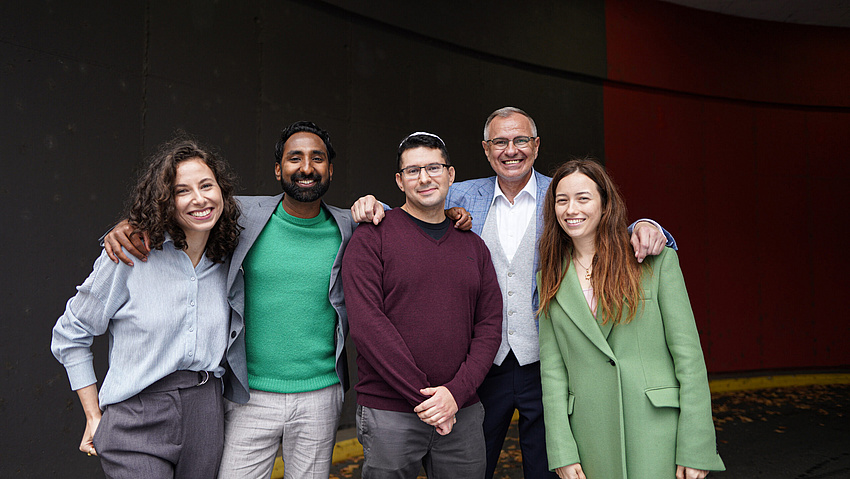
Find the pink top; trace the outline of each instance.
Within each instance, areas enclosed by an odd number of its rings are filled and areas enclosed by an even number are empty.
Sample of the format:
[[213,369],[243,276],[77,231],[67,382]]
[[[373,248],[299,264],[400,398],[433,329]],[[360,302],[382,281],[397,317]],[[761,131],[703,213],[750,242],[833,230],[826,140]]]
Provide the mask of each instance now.
[[597,305],[595,296],[592,287],[582,290],[589,307],[594,316],[596,316],[596,311]]

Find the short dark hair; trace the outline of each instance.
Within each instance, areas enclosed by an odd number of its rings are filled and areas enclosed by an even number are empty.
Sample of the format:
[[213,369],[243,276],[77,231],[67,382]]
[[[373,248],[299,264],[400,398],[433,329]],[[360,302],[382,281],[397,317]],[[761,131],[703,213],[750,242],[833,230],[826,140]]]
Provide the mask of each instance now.
[[327,131],[322,129],[312,122],[308,121],[296,121],[282,130],[280,138],[276,145],[275,152],[275,162],[280,164],[284,151],[284,147],[287,140],[293,135],[300,132],[306,132],[314,134],[322,140],[326,148],[328,156],[328,161],[332,161],[335,156],[335,151],[332,145],[330,137]]
[[138,230],[148,232],[152,248],[162,249],[166,232],[170,235],[176,248],[185,249],[187,245],[185,234],[175,216],[174,184],[178,165],[185,161],[197,159],[205,163],[213,173],[221,191],[223,203],[223,211],[218,221],[210,232],[206,247],[206,256],[218,264],[222,262],[235,250],[241,229],[237,222],[241,212],[233,195],[236,185],[236,180],[227,163],[211,149],[184,132],[178,132],[175,138],[161,145],[155,154],[151,156],[141,173],[128,201],[127,214],[130,224]]
[[438,149],[443,157],[446,165],[451,165],[450,158],[445,144],[441,138],[433,134],[424,132],[416,132],[403,139],[399,145],[397,155],[398,168],[401,169],[402,165],[401,160],[403,152],[407,150],[422,147],[433,149]]

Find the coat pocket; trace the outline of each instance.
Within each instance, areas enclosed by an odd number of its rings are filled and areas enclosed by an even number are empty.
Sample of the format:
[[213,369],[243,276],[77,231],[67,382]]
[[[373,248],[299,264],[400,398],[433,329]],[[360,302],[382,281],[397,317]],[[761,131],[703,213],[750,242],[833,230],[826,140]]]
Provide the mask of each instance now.
[[666,407],[679,408],[680,404],[679,399],[679,395],[680,387],[657,387],[655,388],[649,388],[645,390],[646,396],[654,407]]

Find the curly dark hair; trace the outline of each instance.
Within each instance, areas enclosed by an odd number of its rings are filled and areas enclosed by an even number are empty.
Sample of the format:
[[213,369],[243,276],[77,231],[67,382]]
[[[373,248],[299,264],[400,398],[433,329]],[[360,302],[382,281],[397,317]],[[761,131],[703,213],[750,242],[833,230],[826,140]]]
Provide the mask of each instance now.
[[178,164],[186,160],[200,159],[211,169],[220,188],[223,202],[223,210],[219,220],[210,232],[206,247],[206,256],[216,263],[223,263],[236,247],[241,229],[237,222],[241,212],[233,195],[236,185],[236,180],[227,163],[210,149],[182,131],[173,139],[161,145],[156,153],[151,156],[141,173],[128,202],[127,216],[131,225],[138,231],[146,231],[150,238],[151,248],[162,250],[166,232],[170,235],[177,249],[186,249],[187,245],[185,233],[177,222],[174,195],[174,183]]

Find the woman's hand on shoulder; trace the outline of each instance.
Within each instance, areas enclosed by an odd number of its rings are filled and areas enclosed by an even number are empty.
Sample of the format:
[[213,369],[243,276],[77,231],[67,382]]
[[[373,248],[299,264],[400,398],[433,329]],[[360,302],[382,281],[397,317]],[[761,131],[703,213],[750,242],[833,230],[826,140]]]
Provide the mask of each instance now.
[[560,467],[555,470],[556,473],[560,479],[587,479],[581,467],[580,463],[577,463],[569,465]]
[[705,478],[708,474],[708,470],[703,470],[695,469],[679,465],[677,466],[676,479],[701,479]]

